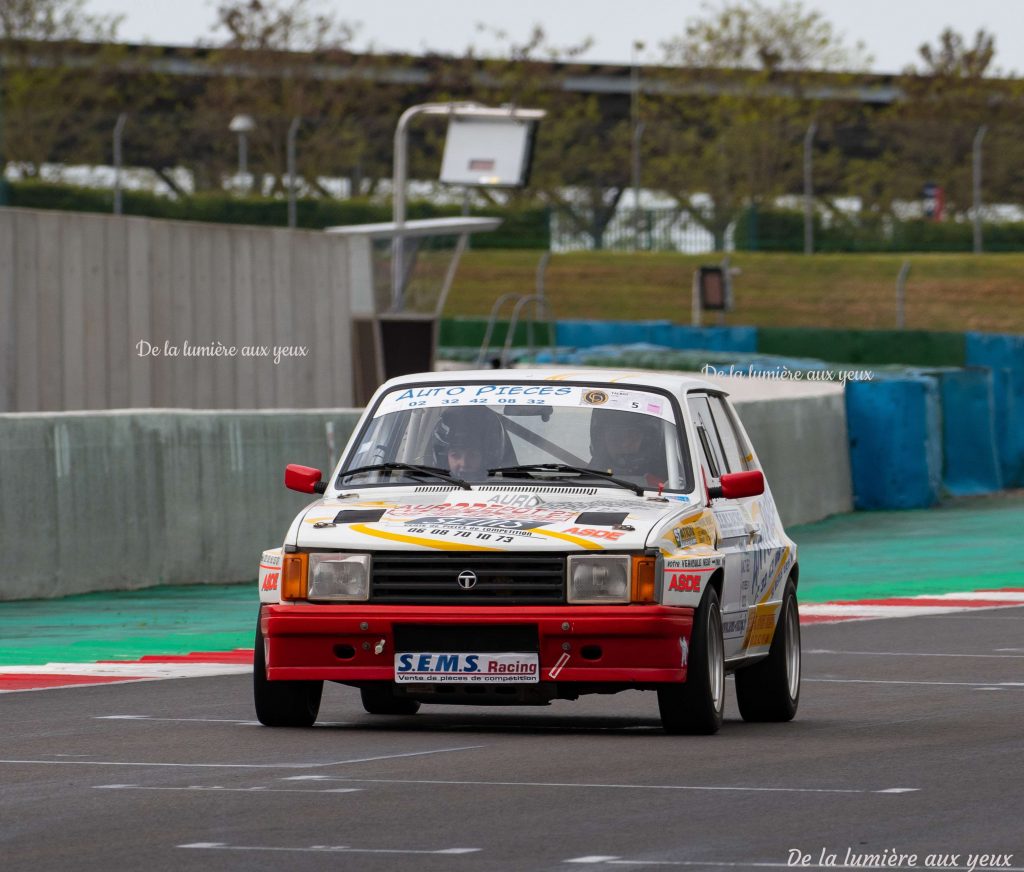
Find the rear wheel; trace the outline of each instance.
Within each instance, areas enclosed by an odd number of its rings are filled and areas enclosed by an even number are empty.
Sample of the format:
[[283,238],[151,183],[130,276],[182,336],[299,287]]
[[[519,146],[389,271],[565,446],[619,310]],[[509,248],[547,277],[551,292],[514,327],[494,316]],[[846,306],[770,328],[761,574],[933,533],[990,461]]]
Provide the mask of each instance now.
[[315,723],[319,710],[323,686],[323,681],[269,681],[266,676],[266,664],[263,635],[258,622],[255,640],[253,670],[254,703],[258,720],[264,725],[274,727],[310,727]]
[[782,722],[792,720],[798,708],[801,677],[801,650],[799,616],[795,587],[792,580],[788,580],[785,588],[780,614],[768,656],[759,662],[736,672],[735,679],[738,706],[743,720],[758,722]]
[[420,709],[420,703],[414,700],[397,697],[393,694],[390,684],[366,686],[361,688],[362,705],[367,713],[378,715],[413,715]]
[[665,732],[672,734],[713,734],[721,727],[724,709],[724,647],[721,615],[716,591],[709,587],[695,614],[688,657],[687,678],[683,684],[665,686],[658,690],[659,710]]

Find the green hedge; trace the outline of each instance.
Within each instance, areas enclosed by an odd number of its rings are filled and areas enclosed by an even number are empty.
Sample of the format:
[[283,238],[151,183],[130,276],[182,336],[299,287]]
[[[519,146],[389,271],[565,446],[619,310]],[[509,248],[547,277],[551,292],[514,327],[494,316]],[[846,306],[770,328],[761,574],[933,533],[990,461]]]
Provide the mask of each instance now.
[[[481,347],[486,330],[487,319],[479,318],[443,318],[440,325],[439,345],[449,347]],[[552,322],[527,318],[517,323],[512,345],[518,347],[526,347],[529,343],[531,322],[533,325],[533,343],[535,347],[546,348],[550,342],[550,326]],[[489,345],[494,354],[500,353],[506,339],[510,322],[506,320],[497,320]]]
[[[960,222],[937,222],[922,220],[895,221],[888,216],[862,215],[856,218],[823,228],[819,215],[814,217],[814,250],[823,253],[858,252],[904,252],[927,251],[968,252],[973,251],[973,224]],[[804,245],[804,215],[798,211],[748,209],[736,224],[735,243],[736,250],[802,252]],[[1024,251],[1024,223],[983,223],[982,228],[984,251]]]
[[848,330],[805,328],[759,328],[757,332],[757,350],[762,353],[846,363],[885,364],[904,364],[912,366],[944,366],[963,367],[966,360],[966,339],[963,333],[904,330]]
[[[144,192],[124,191],[122,201],[124,214],[166,219],[266,226],[287,226],[287,201],[275,198],[237,197],[219,193],[202,193],[179,199],[172,199]],[[113,191],[31,181],[11,182],[8,205],[25,208],[106,213],[113,212]],[[515,209],[489,208],[473,212],[474,215],[500,217],[504,222],[495,232],[474,235],[471,246],[476,249],[494,248],[509,249],[546,249],[550,247],[548,210],[541,208]],[[297,222],[300,228],[321,229],[330,226],[391,221],[391,206],[363,199],[338,200],[320,199],[299,199],[297,203]],[[409,219],[455,216],[462,214],[458,205],[438,205],[415,200],[407,205]]]

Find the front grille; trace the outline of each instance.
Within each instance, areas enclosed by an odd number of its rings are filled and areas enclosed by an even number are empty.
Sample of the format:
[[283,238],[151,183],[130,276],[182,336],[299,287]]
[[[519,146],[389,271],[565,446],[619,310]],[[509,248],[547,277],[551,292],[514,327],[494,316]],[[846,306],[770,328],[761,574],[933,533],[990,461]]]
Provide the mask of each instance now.
[[[451,553],[376,553],[372,561],[371,602],[398,604],[529,605],[559,604],[565,602],[565,559],[562,555]],[[459,575],[469,571],[476,575],[476,584],[470,589],[463,589],[458,582]]]

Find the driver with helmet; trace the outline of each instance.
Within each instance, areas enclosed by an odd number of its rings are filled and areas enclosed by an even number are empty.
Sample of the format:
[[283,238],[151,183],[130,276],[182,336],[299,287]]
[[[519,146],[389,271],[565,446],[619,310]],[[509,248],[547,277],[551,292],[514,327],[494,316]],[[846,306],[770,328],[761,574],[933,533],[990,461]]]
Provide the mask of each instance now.
[[448,409],[443,413],[434,431],[434,452],[437,465],[448,469],[453,476],[466,479],[479,479],[488,477],[488,469],[503,465],[503,459],[508,453],[507,436],[497,414],[491,410],[481,406]]
[[592,459],[591,464],[594,468],[609,471],[615,475],[641,480],[650,487],[657,487],[667,479],[667,468],[663,436],[660,421],[648,415],[612,409],[594,409],[590,423],[590,432]]

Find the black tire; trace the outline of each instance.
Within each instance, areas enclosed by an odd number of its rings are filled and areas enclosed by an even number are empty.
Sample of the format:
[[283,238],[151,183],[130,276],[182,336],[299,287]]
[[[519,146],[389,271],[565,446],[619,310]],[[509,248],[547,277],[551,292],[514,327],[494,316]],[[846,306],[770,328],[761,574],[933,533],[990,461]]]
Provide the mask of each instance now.
[[695,613],[688,658],[687,680],[681,684],[664,686],[658,690],[658,703],[663,727],[668,734],[712,734],[718,731],[722,723],[724,708],[724,641],[718,596],[714,588],[709,587]]
[[754,665],[738,670],[735,675],[736,694],[740,713],[744,720],[754,722],[784,722],[794,719],[799,703],[801,659],[799,614],[795,586],[791,578],[786,584],[777,625],[767,657]]
[[361,698],[363,707],[367,713],[377,715],[412,715],[418,712],[420,705],[418,701],[396,697],[392,692],[390,684],[366,686],[361,688]]
[[269,681],[266,676],[266,666],[263,636],[258,622],[255,640],[253,668],[253,686],[256,715],[261,724],[272,727],[311,727],[315,722],[319,711],[324,681]]

